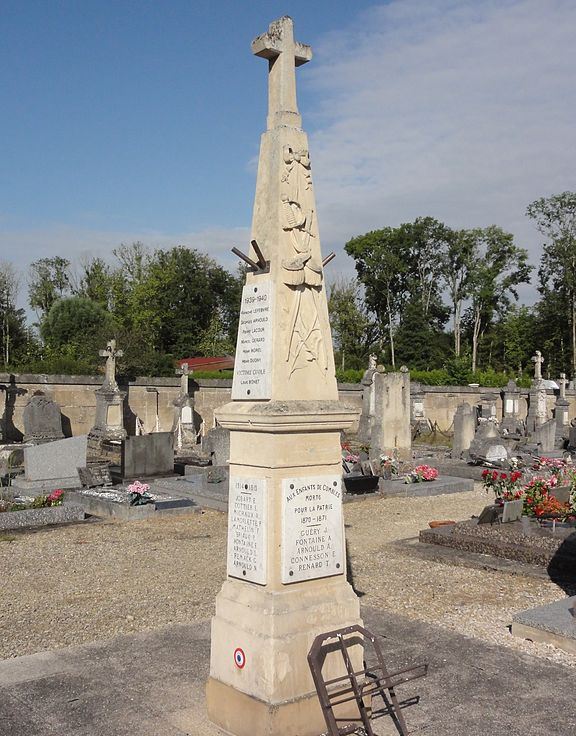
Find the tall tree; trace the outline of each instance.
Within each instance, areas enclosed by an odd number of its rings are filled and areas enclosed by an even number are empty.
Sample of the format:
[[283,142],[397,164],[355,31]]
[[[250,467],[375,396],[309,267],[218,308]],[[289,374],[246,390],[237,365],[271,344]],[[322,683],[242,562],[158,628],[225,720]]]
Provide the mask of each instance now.
[[387,227],[381,230],[372,231],[352,239],[345,244],[345,251],[354,258],[358,277],[365,290],[366,305],[376,316],[383,332],[387,331],[390,349],[390,362],[395,368],[396,362],[394,339],[394,331],[404,304],[410,292],[408,276],[409,262],[409,245],[404,232],[398,228]]
[[58,256],[51,258],[44,258],[34,262],[30,265],[29,282],[29,304],[36,312],[40,320],[46,315],[56,300],[62,298],[70,289],[70,262],[64,258]]
[[478,347],[481,336],[497,314],[502,314],[503,310],[510,305],[512,299],[518,300],[517,285],[528,282],[532,267],[528,263],[528,254],[526,250],[515,246],[512,235],[493,225],[486,228],[473,231],[476,242],[478,257],[473,273],[474,279],[470,293],[471,304],[468,315],[472,334],[472,372],[476,371],[478,359]]
[[441,267],[443,280],[446,285],[450,301],[455,356],[460,357],[462,348],[461,341],[461,334],[463,306],[470,293],[478,263],[477,239],[475,230],[458,230],[450,232],[447,238],[447,247],[441,254]]
[[13,265],[7,262],[0,262],[0,329],[2,362],[5,369],[9,366],[13,357],[14,350],[26,342],[26,334],[24,310],[17,308],[16,303],[19,285],[19,280]]
[[548,239],[543,246],[543,252],[539,272],[539,290],[545,298],[550,296],[553,290],[566,298],[570,328],[571,356],[571,373],[576,376],[576,192],[565,191],[563,193],[536,200],[527,207],[527,215],[536,222],[537,230]]
[[356,279],[346,279],[340,278],[330,286],[328,305],[333,340],[339,356],[341,369],[350,368],[360,368],[365,366],[369,354],[374,348],[378,335],[378,330],[375,320],[367,311],[360,292],[360,286]]

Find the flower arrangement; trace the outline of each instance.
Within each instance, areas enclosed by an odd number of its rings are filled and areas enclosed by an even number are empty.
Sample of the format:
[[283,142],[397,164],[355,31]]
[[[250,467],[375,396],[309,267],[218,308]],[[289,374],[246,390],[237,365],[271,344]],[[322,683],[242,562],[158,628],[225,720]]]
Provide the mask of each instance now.
[[404,476],[405,483],[414,483],[426,481],[434,481],[438,476],[438,470],[426,464],[417,466]]
[[486,491],[492,490],[497,498],[501,498],[507,501],[521,497],[515,494],[521,493],[521,486],[522,472],[515,470],[509,473],[486,469],[482,473],[483,486]]
[[399,475],[399,462],[397,458],[383,454],[379,458],[382,476],[386,476]]
[[4,498],[0,500],[0,512],[19,511],[33,509],[53,507],[59,506],[63,504],[64,490],[58,489],[52,492],[48,495],[40,495],[32,499],[14,500]]
[[150,489],[149,485],[136,480],[132,484],[128,485],[127,489],[130,496],[130,506],[145,505],[143,504],[152,503],[154,499],[152,497],[148,492]]

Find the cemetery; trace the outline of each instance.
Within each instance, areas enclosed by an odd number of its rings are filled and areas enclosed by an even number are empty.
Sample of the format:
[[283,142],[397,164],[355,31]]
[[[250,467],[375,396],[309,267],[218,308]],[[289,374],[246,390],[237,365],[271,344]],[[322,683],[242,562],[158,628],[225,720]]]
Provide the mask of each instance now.
[[284,15],[251,42],[268,80],[268,112],[261,139],[250,245],[233,251],[245,262],[233,379],[197,379],[188,362],[174,361],[174,377],[118,378],[124,347],[111,332],[105,343],[91,346],[102,362],[100,375],[0,374],[4,402],[0,424],[0,550],[4,600],[0,642],[0,734],[190,736],[294,736],[494,734],[565,735],[576,732],[573,692],[576,681],[576,391],[565,375],[544,379],[545,354],[535,351],[531,386],[426,386],[411,378],[409,368],[387,369],[372,354],[359,386],[337,383],[325,273],[331,259],[321,250],[309,142],[296,101],[296,70],[313,59],[311,47],[295,39],[293,20]]

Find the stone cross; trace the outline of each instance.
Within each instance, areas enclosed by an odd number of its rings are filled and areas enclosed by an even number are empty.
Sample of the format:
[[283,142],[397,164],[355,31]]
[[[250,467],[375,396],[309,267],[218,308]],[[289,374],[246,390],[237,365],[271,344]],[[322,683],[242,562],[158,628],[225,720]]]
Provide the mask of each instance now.
[[188,378],[191,373],[189,369],[189,363],[183,363],[179,369],[178,367],[175,371],[176,374],[181,376],[181,389],[180,391],[182,397],[188,395]]
[[98,354],[102,357],[106,357],[105,379],[105,383],[109,384],[110,386],[117,387],[115,374],[116,368],[116,357],[123,357],[123,350],[116,350],[116,342],[115,339],[108,341],[106,349],[100,350]]
[[252,43],[252,50],[254,54],[269,60],[268,91],[268,99],[269,103],[267,125],[268,129],[281,125],[289,125],[301,128],[301,119],[297,108],[295,67],[310,61],[312,54],[310,46],[294,41],[293,22],[290,17],[285,16],[270,24],[268,32],[257,37]]
[[545,363],[541,353],[538,349],[534,355],[531,359],[535,365],[534,370],[534,379],[538,381],[538,380],[542,380],[542,364]]
[[558,384],[560,389],[560,398],[565,400],[566,396],[566,387],[568,383],[568,381],[566,378],[566,374],[564,373],[560,373],[560,377],[557,381]]

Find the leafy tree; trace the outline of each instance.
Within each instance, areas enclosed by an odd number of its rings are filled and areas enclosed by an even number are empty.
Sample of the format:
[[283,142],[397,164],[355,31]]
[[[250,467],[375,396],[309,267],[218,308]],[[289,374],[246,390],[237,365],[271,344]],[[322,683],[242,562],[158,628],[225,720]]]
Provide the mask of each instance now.
[[111,306],[112,296],[112,276],[110,268],[102,258],[92,258],[82,265],[82,271],[78,288],[75,291],[75,295],[85,298],[98,303],[102,306],[107,309]]
[[0,262],[0,330],[2,363],[5,369],[9,366],[14,356],[15,351],[22,348],[26,344],[27,338],[25,323],[25,311],[16,307],[16,301],[18,292],[19,282],[14,266],[7,262]]
[[390,360],[392,367],[396,366],[394,338],[394,330],[403,306],[409,294],[408,281],[408,244],[403,232],[398,228],[387,227],[381,230],[373,231],[352,239],[345,244],[345,251],[354,258],[359,281],[364,285],[366,305],[376,316],[382,331],[387,331],[390,349]]
[[70,291],[70,263],[67,259],[58,256],[51,258],[44,258],[34,262],[30,265],[29,284],[29,304],[36,312],[40,320],[46,315],[56,300],[61,298]]
[[[531,203],[527,209],[527,215],[536,222],[537,230],[548,239],[544,246],[539,272],[539,290],[545,299],[550,299],[555,291],[559,293],[567,305],[570,328],[571,360],[572,375],[576,375],[576,193],[567,191],[547,198],[541,198]],[[556,319],[565,319],[560,312]]]
[[98,303],[82,297],[70,297],[59,300],[53,304],[48,313],[41,323],[41,333],[49,349],[61,351],[67,351],[68,357],[79,359],[96,364],[96,359],[99,347],[103,347],[108,339],[115,334],[115,326],[112,316]]
[[340,279],[331,285],[329,295],[328,306],[333,339],[340,359],[340,368],[343,372],[347,368],[354,368],[358,369],[366,366],[368,356],[374,350],[378,334],[377,326],[374,320],[368,313],[361,297],[359,283],[354,279],[347,280]]
[[474,278],[470,290],[471,305],[468,311],[468,321],[472,335],[472,372],[476,372],[479,341],[484,332],[497,314],[501,314],[510,304],[512,298],[518,300],[517,286],[528,281],[532,267],[528,263],[528,254],[526,250],[516,246],[513,241],[513,235],[492,224],[488,228],[473,230],[478,255],[473,274]]
[[462,348],[461,343],[462,311],[465,300],[469,297],[478,263],[477,240],[474,230],[449,231],[446,238],[446,249],[440,252],[441,272],[451,303],[452,324],[455,356],[460,357]]
[[442,331],[437,319],[432,315],[425,313],[421,299],[417,297],[408,301],[404,307],[396,335],[396,348],[398,361],[418,370],[429,370],[442,364],[445,354],[450,348],[449,337]]

